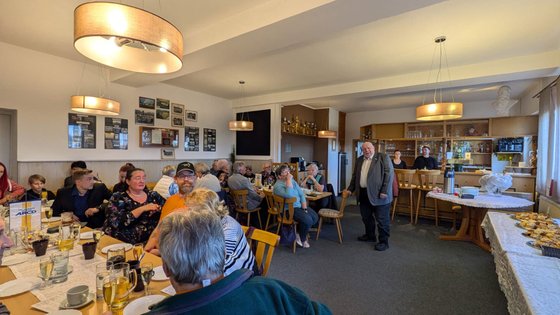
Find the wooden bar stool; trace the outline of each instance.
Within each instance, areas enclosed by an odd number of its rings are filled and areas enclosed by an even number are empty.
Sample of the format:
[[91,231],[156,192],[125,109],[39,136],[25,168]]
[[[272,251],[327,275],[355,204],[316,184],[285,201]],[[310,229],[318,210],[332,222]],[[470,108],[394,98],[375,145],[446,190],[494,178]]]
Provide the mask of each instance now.
[[[436,184],[441,172],[440,170],[417,170],[417,181],[418,199],[417,203],[416,212],[415,223],[417,224],[420,205],[423,199],[422,196],[422,192],[424,192],[424,200],[426,194],[431,191],[437,186]],[[438,216],[437,199],[434,199],[435,208],[433,208],[435,212],[435,218],[436,226],[438,226]],[[424,204],[424,209],[431,209],[427,208]]]
[[398,203],[399,197],[395,198],[395,202],[393,203],[392,216],[392,220],[394,220],[395,213],[398,206],[408,206],[410,210],[410,221],[412,225],[414,222],[414,209],[413,194],[413,190],[415,190],[417,186],[413,184],[414,178],[414,174],[416,174],[416,170],[402,169],[395,169],[394,171],[397,178],[398,185],[399,189],[399,194],[401,192],[408,191],[409,197],[409,204],[403,203]]

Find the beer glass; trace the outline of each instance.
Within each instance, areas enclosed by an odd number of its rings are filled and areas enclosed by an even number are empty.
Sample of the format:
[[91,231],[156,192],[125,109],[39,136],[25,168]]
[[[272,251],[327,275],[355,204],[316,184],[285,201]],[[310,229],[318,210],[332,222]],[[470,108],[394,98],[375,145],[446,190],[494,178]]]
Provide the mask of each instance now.
[[58,246],[60,251],[65,251],[74,249],[74,242],[78,239],[80,232],[81,228],[80,224],[64,224],[59,227],[59,242]]
[[[113,270],[111,274],[111,278],[113,278],[116,283],[116,290],[114,298],[111,305],[111,310],[120,310],[124,308],[128,301],[130,294],[136,286],[137,282],[137,274],[135,270],[131,270],[129,263],[118,263],[113,265]],[[105,290],[105,284],[104,287]]]

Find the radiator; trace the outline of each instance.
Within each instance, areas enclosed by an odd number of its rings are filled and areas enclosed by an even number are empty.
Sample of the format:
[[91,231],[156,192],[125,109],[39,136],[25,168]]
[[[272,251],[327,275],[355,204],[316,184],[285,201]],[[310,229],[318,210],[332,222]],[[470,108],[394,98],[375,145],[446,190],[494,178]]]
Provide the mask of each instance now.
[[541,195],[539,198],[539,213],[547,213],[552,217],[556,218],[560,218],[560,204],[545,196]]

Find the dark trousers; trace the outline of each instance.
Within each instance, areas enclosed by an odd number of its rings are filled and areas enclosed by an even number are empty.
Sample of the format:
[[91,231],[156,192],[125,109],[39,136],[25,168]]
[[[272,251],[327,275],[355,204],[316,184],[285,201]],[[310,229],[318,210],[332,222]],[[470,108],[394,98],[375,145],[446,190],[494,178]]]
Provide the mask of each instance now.
[[308,208],[306,211],[301,208],[294,208],[294,220],[298,222],[298,233],[300,236],[302,242],[306,241],[309,230],[312,226],[318,222],[318,216],[316,212],[312,209]]
[[375,228],[377,224],[378,236],[379,243],[387,243],[390,235],[390,209],[391,203],[379,206],[375,206],[371,204],[367,195],[367,188],[360,188],[359,200],[360,204],[360,212],[365,228],[366,235],[375,240]]

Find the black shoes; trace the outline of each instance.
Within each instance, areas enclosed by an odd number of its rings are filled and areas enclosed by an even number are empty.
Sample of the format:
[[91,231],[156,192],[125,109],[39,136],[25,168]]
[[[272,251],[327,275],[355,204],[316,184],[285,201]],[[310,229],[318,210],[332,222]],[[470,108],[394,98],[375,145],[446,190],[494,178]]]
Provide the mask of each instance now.
[[368,242],[375,242],[377,241],[375,237],[371,237],[365,234],[357,238],[359,241]]
[[388,243],[379,243],[375,245],[374,248],[377,251],[384,251],[389,248],[389,247]]

